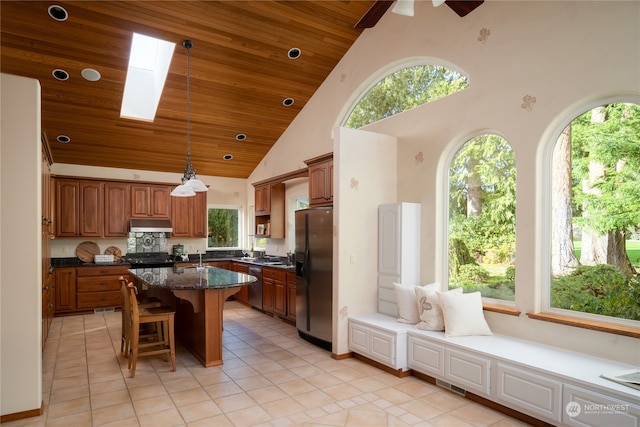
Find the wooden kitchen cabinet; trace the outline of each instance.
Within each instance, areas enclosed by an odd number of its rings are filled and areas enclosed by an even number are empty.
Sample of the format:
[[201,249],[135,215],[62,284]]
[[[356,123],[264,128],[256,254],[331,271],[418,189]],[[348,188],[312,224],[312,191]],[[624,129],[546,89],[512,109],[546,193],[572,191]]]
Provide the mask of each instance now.
[[171,219],[171,187],[163,185],[153,185],[131,184],[131,218],[146,218]]
[[58,179],[56,183],[56,216],[55,220],[57,237],[102,237],[103,229],[103,202],[102,197],[103,187],[101,182],[63,179]]
[[55,268],[55,312],[58,313],[71,312],[76,310],[76,268]]
[[309,206],[333,206],[333,153],[328,154],[304,161],[309,167]]
[[78,310],[90,310],[98,308],[112,307],[117,308],[121,307],[121,293],[120,289],[121,285],[119,278],[123,276],[128,279],[128,272],[129,264],[122,266],[108,266],[86,267],[78,268],[76,273],[77,307]]
[[280,317],[286,317],[287,311],[287,292],[286,271],[281,269],[265,267],[263,269],[263,309],[265,312],[272,313]]
[[255,187],[255,215],[266,215],[270,214],[271,207],[270,188],[270,184],[262,184]]
[[[249,286],[242,286],[238,292],[234,296],[235,300],[243,303],[249,306]],[[231,262],[229,267],[231,271],[234,271],[242,273],[249,274],[249,265],[245,263],[235,262]]]
[[286,272],[286,301],[287,305],[286,310],[286,314],[285,318],[289,320],[295,324],[296,320],[296,276],[295,272]]
[[129,228],[131,193],[130,184],[113,182],[104,182],[104,237],[128,237],[128,232]]
[[[254,230],[256,235],[264,235],[264,237],[276,238],[281,239],[285,238],[285,219],[286,214],[285,210],[286,206],[285,195],[285,183],[276,183],[260,184],[255,186],[255,201],[256,209],[255,218],[256,230]],[[258,226],[262,226],[264,231],[261,233],[258,232]]]
[[198,238],[207,236],[207,192],[197,192],[195,197],[171,197],[171,209],[172,237]]

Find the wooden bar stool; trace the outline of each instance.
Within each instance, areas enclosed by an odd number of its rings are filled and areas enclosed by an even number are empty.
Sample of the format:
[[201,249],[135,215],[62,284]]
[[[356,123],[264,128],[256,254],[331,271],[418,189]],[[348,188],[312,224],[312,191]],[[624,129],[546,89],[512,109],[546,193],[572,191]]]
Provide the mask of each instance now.
[[[138,357],[157,355],[166,355],[171,362],[172,367],[172,371],[176,372],[176,362],[174,329],[175,311],[173,310],[160,307],[140,308],[137,303],[137,288],[130,282],[127,287],[129,294],[129,311],[131,322],[131,333],[129,357],[129,367],[131,371],[131,377],[135,378],[136,365]],[[140,328],[141,324],[155,323],[160,321],[162,333],[155,341],[140,341]]]
[[[120,275],[119,280],[121,284],[121,315],[121,352],[125,358],[129,356],[130,342],[131,318],[129,314],[130,311],[129,306],[129,296],[127,287],[128,283],[126,279]],[[155,299],[147,299],[149,300],[139,301],[138,307],[143,308],[160,307],[161,303]],[[160,329],[159,334],[161,331],[161,324],[157,324],[156,327]]]

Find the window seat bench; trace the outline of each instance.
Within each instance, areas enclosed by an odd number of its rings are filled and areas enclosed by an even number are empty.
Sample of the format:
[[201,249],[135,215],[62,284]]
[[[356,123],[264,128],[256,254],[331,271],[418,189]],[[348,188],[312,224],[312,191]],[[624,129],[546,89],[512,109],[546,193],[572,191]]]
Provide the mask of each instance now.
[[407,324],[399,323],[394,317],[378,313],[349,317],[349,350],[390,369],[385,369],[399,376],[407,375],[426,376],[435,380],[436,384],[463,395],[468,394],[513,410],[552,425],[587,426],[640,426],[640,390],[601,378],[599,374],[613,374],[635,368],[629,365],[503,335],[445,338],[443,332],[424,331]]

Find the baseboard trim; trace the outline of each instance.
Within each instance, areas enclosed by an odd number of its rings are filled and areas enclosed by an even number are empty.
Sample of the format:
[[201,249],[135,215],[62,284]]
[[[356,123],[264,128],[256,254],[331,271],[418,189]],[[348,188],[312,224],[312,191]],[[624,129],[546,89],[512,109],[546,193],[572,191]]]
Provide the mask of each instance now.
[[8,414],[2,415],[0,417],[0,424],[8,422],[34,417],[41,416],[44,412],[44,402],[42,402],[40,408]]

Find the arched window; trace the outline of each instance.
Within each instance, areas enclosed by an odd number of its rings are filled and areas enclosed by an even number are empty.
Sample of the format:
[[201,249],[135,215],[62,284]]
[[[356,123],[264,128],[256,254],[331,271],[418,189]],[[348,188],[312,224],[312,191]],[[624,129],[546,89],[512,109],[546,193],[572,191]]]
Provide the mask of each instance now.
[[516,171],[515,156],[509,143],[499,135],[485,134],[473,138],[464,143],[451,160],[449,167],[449,174],[448,285],[449,289],[462,288],[465,293],[479,291],[484,298],[507,301],[515,301],[515,253]]
[[551,277],[545,292],[545,310],[554,311],[574,317],[589,317],[611,322],[640,321],[640,282],[637,275],[640,270],[640,105],[628,103],[611,103],[588,110],[571,121],[559,135],[551,153],[551,167],[549,171],[551,180],[550,246],[551,250],[549,272]]
[[390,116],[394,115],[467,88],[469,85],[467,77],[459,72],[443,66],[429,65],[422,64],[410,66],[390,73],[374,84],[356,103],[347,116],[344,126],[351,128],[358,128]]

